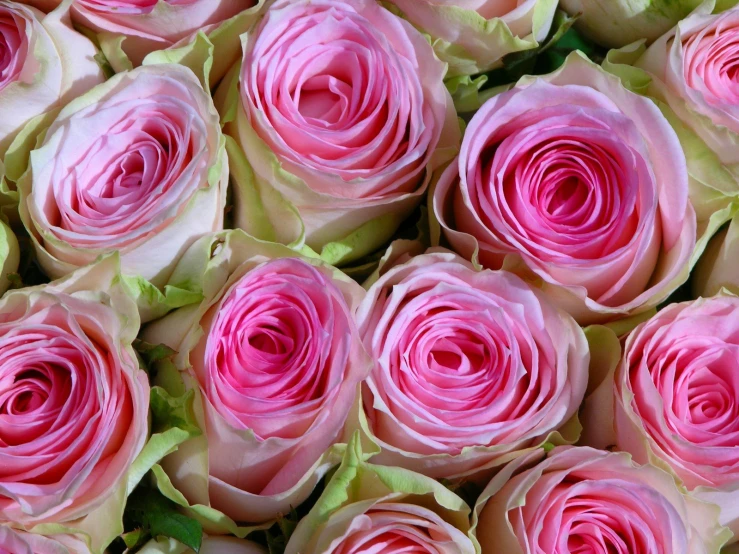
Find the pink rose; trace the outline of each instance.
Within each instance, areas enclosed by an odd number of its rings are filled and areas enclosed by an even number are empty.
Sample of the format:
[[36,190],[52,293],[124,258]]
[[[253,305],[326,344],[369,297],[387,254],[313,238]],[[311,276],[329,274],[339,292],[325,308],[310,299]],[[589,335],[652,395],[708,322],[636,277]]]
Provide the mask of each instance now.
[[696,240],[696,220],[688,199],[688,177],[683,152],[672,128],[652,101],[627,91],[616,77],[611,76],[579,54],[574,52],[560,70],[545,77],[525,77],[513,89],[492,98],[477,112],[467,128],[459,159],[448,168],[435,190],[433,205],[446,237],[456,251],[469,258],[477,255],[483,266],[493,268],[507,267],[540,284],[545,293],[583,324],[620,318],[653,308],[688,278],[688,265]]
[[587,448],[561,447],[553,450],[546,459],[528,470],[521,460],[510,464],[490,482],[476,505],[473,523],[483,553],[523,554],[528,553],[567,554],[572,553],[613,554],[716,554],[730,533],[718,524],[716,507],[696,500],[681,492],[670,475],[654,466],[636,466],[626,454],[605,452]]
[[523,51],[539,46],[548,36],[557,6],[557,0],[388,0],[399,8],[404,16],[413,24],[432,37],[432,43],[440,59],[449,63],[448,75],[475,74],[501,66],[503,57],[510,53]]
[[66,106],[50,126],[43,141],[30,155],[29,169],[19,183],[21,218],[32,237],[39,262],[48,275],[58,277],[94,261],[100,254],[120,251],[123,272],[128,275],[138,275],[161,287],[166,282],[180,256],[201,235],[222,228],[228,173],[228,167],[216,112],[211,99],[190,70],[180,66],[167,64],[146,66],[116,76]]
[[[140,65],[145,56],[153,51],[166,49],[183,40],[189,39],[201,30],[207,33],[219,24],[263,1],[255,0],[74,0],[72,6],[72,17],[76,23],[104,35],[103,44],[110,37],[123,37],[119,47],[135,66]],[[59,5],[62,0],[27,0],[30,4],[47,11]],[[114,56],[109,56],[109,60],[117,71],[126,70]],[[229,58],[238,56],[238,40],[234,40],[236,46],[226,54]]]
[[94,59],[96,51],[92,43],[82,35],[73,30],[66,13],[55,13],[46,16],[37,10],[19,3],[2,0],[0,6],[0,69],[0,156],[4,155],[12,140],[28,121],[58,106],[62,106],[104,80],[102,71]]
[[73,536],[58,535],[54,536],[47,536],[29,533],[21,530],[15,530],[7,526],[0,526],[0,553],[5,554],[89,554],[90,550],[85,543]]
[[501,465],[548,440],[564,440],[549,437],[575,415],[585,393],[589,358],[584,334],[571,317],[551,306],[545,299],[517,277],[507,272],[477,271],[455,254],[437,252],[416,257],[391,269],[370,288],[356,318],[367,349],[375,357],[375,367],[363,388],[363,404],[367,419],[365,431],[383,450],[373,461],[387,465],[398,465],[433,477],[457,478],[476,474]]
[[653,81],[645,92],[668,105],[674,114],[674,124],[686,153],[691,180],[691,200],[697,211],[700,231],[716,211],[726,206],[739,195],[739,94],[733,75],[735,60],[733,54],[739,46],[739,6],[715,15],[711,13],[713,5],[706,2],[690,16],[684,19],[647,49],[642,48],[622,57],[633,57],[632,64],[647,71]]
[[619,449],[629,452],[641,463],[658,463],[669,467],[697,497],[718,504],[722,509],[721,522],[739,534],[739,380],[739,299],[735,297],[717,297],[671,305],[635,329],[626,341],[622,360],[616,371],[614,394],[616,443]]
[[[435,167],[451,158],[458,145],[459,127],[450,96],[443,83],[445,68],[421,34],[373,0],[278,0],[272,4],[259,25],[246,36],[240,76],[224,83],[221,94],[236,103],[221,110],[231,122],[225,129],[241,146],[229,151],[235,167],[236,191],[236,224],[254,235],[287,243],[302,240],[316,250],[352,235],[350,252],[342,254],[342,261],[369,253],[389,239],[402,221],[421,200]],[[263,197],[258,213],[253,194]]]
[[100,263],[85,268],[62,280],[47,285],[8,292],[0,302],[0,521],[29,527],[37,523],[63,523],[65,527],[79,529],[92,537],[96,552],[108,543],[96,538],[123,526],[120,519],[127,486],[127,471],[143,447],[148,433],[149,384],[145,372],[141,371],[132,344],[140,327],[136,305],[122,286],[115,258],[109,257]]
[[201,239],[184,258],[185,269],[198,255],[206,266],[201,277],[205,299],[200,306],[183,308],[152,324],[144,334],[147,342],[164,343],[179,352],[177,362],[187,386],[198,392],[198,422],[205,435],[191,441],[162,463],[166,472],[191,503],[210,505],[236,521],[263,522],[286,512],[304,500],[337,458],[329,450],[340,437],[359,382],[365,378],[370,366],[352,317],[365,291],[338,271],[302,257],[284,246],[260,242],[239,231],[230,231]]

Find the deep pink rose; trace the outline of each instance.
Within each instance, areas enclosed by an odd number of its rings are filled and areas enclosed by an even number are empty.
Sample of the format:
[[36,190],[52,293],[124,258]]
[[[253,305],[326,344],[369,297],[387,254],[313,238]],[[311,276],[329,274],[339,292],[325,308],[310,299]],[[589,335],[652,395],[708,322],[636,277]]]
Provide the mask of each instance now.
[[289,511],[305,499],[326,471],[338,460],[328,451],[339,440],[359,382],[365,378],[370,366],[352,316],[365,291],[336,270],[299,257],[285,246],[260,242],[237,230],[207,237],[196,243],[186,257],[192,258],[195,251],[209,259],[203,280],[205,299],[200,306],[182,308],[150,326],[145,336],[148,341],[167,344],[179,352],[178,364],[188,387],[198,391],[198,421],[205,434],[163,461],[164,468],[191,503],[210,505],[237,521],[262,522]]
[[46,16],[34,8],[19,3],[2,0],[0,4],[0,115],[0,157],[4,154],[13,139],[28,121],[56,107],[62,106],[104,80],[102,71],[94,58],[96,51],[91,41],[74,30],[66,14],[57,13]]
[[722,523],[739,533],[739,299],[733,296],[704,299],[669,306],[631,333],[626,342],[622,361],[616,372],[615,389],[615,428],[618,449],[630,452],[638,462],[667,464],[698,498],[717,503],[722,509]]
[[561,447],[553,450],[545,460],[527,470],[522,459],[510,464],[494,478],[482,494],[475,508],[473,523],[483,553],[523,554],[527,553],[548,554],[716,554],[730,533],[718,524],[716,507],[696,500],[682,492],[669,474],[653,466],[636,466],[625,453],[611,453],[587,448]]
[[[255,176],[237,186],[236,225],[255,233],[253,198],[242,193],[255,187],[264,198],[264,213],[282,242],[297,238],[288,235],[290,218],[297,212],[308,245],[318,250],[328,242],[342,239],[373,219],[377,226],[354,240],[354,258],[377,248],[392,235],[406,215],[420,202],[435,167],[451,158],[459,143],[459,128],[450,96],[443,83],[445,68],[422,35],[409,24],[380,6],[375,0],[279,0],[271,5],[260,24],[246,36],[239,83],[234,82],[226,88],[239,86],[240,101],[234,106],[235,120],[225,130],[238,141]],[[279,202],[273,198],[275,189],[281,194]]]
[[468,262],[451,253],[437,252],[416,257],[391,269],[370,288],[357,316],[365,346],[377,362],[362,391],[369,435],[384,449],[373,461],[405,467],[432,477],[453,478],[477,474],[502,464],[530,448],[538,446],[575,415],[585,392],[589,357],[584,334],[571,317],[550,305],[540,294],[509,272],[475,271]]
[[477,255],[485,268],[507,267],[540,284],[546,294],[583,324],[625,317],[654,307],[687,279],[689,262],[696,240],[696,216],[688,201],[688,178],[685,157],[675,133],[652,101],[625,90],[619,79],[610,75],[575,52],[560,70],[545,77],[526,77],[511,90],[493,97],[474,116],[467,129],[458,161],[448,168],[434,191],[434,210],[452,247],[467,258]]
[[40,265],[47,274],[57,278],[94,261],[100,255],[119,250],[124,274],[141,276],[159,286],[164,285],[184,251],[202,235],[222,228],[228,179],[228,166],[217,114],[209,94],[205,92],[192,71],[174,64],[148,65],[116,76],[64,107],[46,132],[44,139],[30,155],[29,169],[19,183],[21,218],[32,237]]
[[[132,344],[140,327],[136,305],[123,288],[115,259],[110,257],[97,264],[87,267],[62,280],[47,285],[8,292],[0,302],[0,521],[31,526],[37,523],[62,523],[90,534],[109,532],[121,523],[112,519],[125,498],[127,471],[143,447],[148,433],[149,386],[146,374],[140,368]],[[93,516],[102,529],[92,529],[85,522],[86,516]]]

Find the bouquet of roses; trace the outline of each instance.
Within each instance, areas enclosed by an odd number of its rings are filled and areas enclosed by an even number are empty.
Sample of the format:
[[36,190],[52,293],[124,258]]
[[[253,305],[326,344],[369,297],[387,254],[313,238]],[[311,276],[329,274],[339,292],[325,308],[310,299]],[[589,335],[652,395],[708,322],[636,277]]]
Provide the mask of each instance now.
[[392,554],[726,554],[739,552],[739,0],[0,0],[0,553],[23,554]]

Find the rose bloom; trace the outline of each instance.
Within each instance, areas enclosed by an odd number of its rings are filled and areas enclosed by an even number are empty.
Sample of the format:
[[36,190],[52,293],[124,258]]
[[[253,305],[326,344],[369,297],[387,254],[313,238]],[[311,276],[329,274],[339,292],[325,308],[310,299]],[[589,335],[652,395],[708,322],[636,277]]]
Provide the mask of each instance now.
[[711,15],[709,2],[705,4],[658,40],[632,63],[638,67],[647,71],[656,83],[646,91],[668,105],[675,114],[675,125],[688,158],[688,166],[691,178],[691,200],[697,211],[699,224],[706,222],[713,213],[726,205],[739,194],[739,154],[736,145],[739,140],[739,84],[735,72],[736,60],[734,54],[739,46],[739,6],[717,15]]
[[[375,0],[278,0],[272,4],[260,24],[246,36],[241,72],[223,86],[224,93],[239,88],[234,107],[234,119],[225,129],[238,142],[245,164],[254,170],[237,174],[235,223],[252,234],[289,243],[304,233],[307,244],[318,251],[329,242],[341,240],[368,223],[375,226],[353,237],[353,258],[372,252],[390,238],[405,217],[419,204],[430,180],[432,170],[451,158],[459,142],[459,127],[450,96],[443,83],[445,65],[437,59],[425,38],[408,23],[381,7]],[[271,223],[275,238],[258,231],[251,186],[262,196],[263,216]]]
[[365,291],[341,273],[314,260],[303,259],[286,247],[253,239],[241,231],[232,231],[206,237],[194,245],[184,260],[185,270],[194,258],[208,260],[202,278],[204,299],[201,305],[178,310],[149,326],[144,336],[148,342],[166,344],[180,353],[176,362],[188,387],[197,392],[197,418],[205,436],[192,440],[163,461],[163,468],[191,503],[209,505],[237,521],[262,522],[289,511],[303,501],[333,463],[326,451],[339,439],[359,382],[365,378],[370,366],[352,317]]
[[[73,0],[71,11],[74,23],[103,34],[104,40],[109,36],[123,37],[120,47],[135,67],[140,65],[145,56],[153,51],[166,49],[184,40],[190,39],[199,31],[209,32],[228,19],[256,5],[259,0]],[[62,0],[28,0],[28,3],[46,11],[53,9],[60,4]],[[234,40],[234,47],[220,53],[230,58],[238,56],[238,40]],[[117,72],[125,69],[113,55],[109,59]],[[217,66],[221,60],[214,60]]]
[[502,58],[507,54],[537,47],[548,36],[558,2],[551,0],[389,0],[402,11],[403,16],[420,29],[433,37],[435,49],[440,58],[450,64],[449,74],[473,74],[486,71],[502,65]]
[[632,331],[625,344],[623,358],[615,377],[615,430],[618,449],[630,452],[639,463],[657,463],[668,466],[697,497],[717,504],[722,508],[721,521],[735,532],[739,532],[739,382],[739,299],[731,295],[671,305]]
[[688,178],[684,153],[673,130],[652,101],[625,90],[618,78],[611,76],[578,53],[573,53],[559,71],[543,77],[525,77],[511,90],[493,97],[475,114],[466,131],[459,159],[444,172],[434,192],[433,209],[452,248],[469,259],[478,255],[483,267],[510,269],[539,284],[548,297],[572,314],[582,324],[612,320],[652,309],[688,278],[689,260],[696,242],[696,218],[688,199]]
[[47,285],[8,292],[0,302],[0,521],[30,527],[38,523],[60,523],[69,528],[79,529],[91,536],[95,551],[102,550],[122,526],[122,515],[127,483],[127,471],[143,447],[148,433],[149,386],[146,374],[140,368],[132,344],[140,327],[136,305],[121,284],[116,258],[108,257],[97,264],[84,268],[64,279]]
[[467,533],[469,529],[469,508],[461,498],[434,480],[401,468],[378,466],[364,462],[358,434],[354,434],[349,442],[341,465],[327,485],[326,490],[294,530],[285,549],[285,554],[348,554],[401,552],[451,554],[475,554],[475,548]]
[[[702,4],[703,0],[560,0],[561,7],[570,14],[579,16],[576,25],[577,29],[597,43],[612,48],[621,47],[646,38],[650,42],[669,30],[682,19],[689,15],[693,9]],[[717,0],[724,6],[737,1],[735,0]]]
[[67,535],[46,536],[13,529],[7,526],[0,526],[0,552],[4,554],[90,554],[90,550],[84,542],[73,536]]
[[[254,542],[233,537],[221,536],[204,537],[198,554],[267,554],[266,549]],[[138,552],[142,554],[192,554],[195,552],[184,545],[173,539],[160,538],[151,540],[142,547]]]
[[520,460],[509,465],[489,483],[476,505],[473,523],[483,553],[523,554],[531,552],[553,554],[564,554],[584,552],[595,554],[716,554],[731,532],[717,524],[717,507],[696,500],[682,492],[669,474],[653,466],[636,466],[625,453],[612,453],[588,448],[560,447],[554,449],[545,460],[529,469]]
[[585,335],[570,316],[550,305],[544,297],[510,272],[475,271],[468,262],[451,253],[439,252],[416,257],[389,270],[370,288],[356,318],[367,349],[377,362],[363,389],[363,404],[367,420],[367,432],[383,449],[373,462],[405,467],[436,478],[456,478],[476,474],[501,464],[548,440],[564,440],[549,437],[575,415],[586,391],[589,357]]
[[118,75],[66,106],[50,126],[43,141],[30,155],[29,169],[19,182],[21,218],[32,239],[40,265],[49,276],[58,277],[94,261],[99,255],[120,250],[123,273],[138,275],[161,287],[166,282],[180,256],[196,239],[208,232],[222,228],[228,173],[228,166],[216,112],[211,99],[188,68],[168,64],[147,66]]
[[4,155],[15,136],[29,120],[58,106],[62,106],[104,80],[102,71],[94,59],[96,51],[94,45],[87,38],[73,30],[67,13],[44,14],[34,8],[16,2],[0,1],[0,86],[0,156]]

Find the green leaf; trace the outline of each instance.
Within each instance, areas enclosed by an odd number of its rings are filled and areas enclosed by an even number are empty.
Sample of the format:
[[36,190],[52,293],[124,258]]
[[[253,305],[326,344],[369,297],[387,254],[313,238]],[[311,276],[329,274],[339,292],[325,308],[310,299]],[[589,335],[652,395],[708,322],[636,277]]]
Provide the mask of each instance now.
[[154,537],[162,536],[175,539],[198,553],[202,542],[203,530],[199,522],[180,513],[175,503],[165,497],[156,490],[145,487],[138,487],[130,497],[127,508],[127,517],[132,524],[140,529],[142,533],[147,533]]
[[145,533],[143,529],[137,529],[123,534],[121,537],[128,549],[133,549],[143,543],[147,537],[147,533]]

